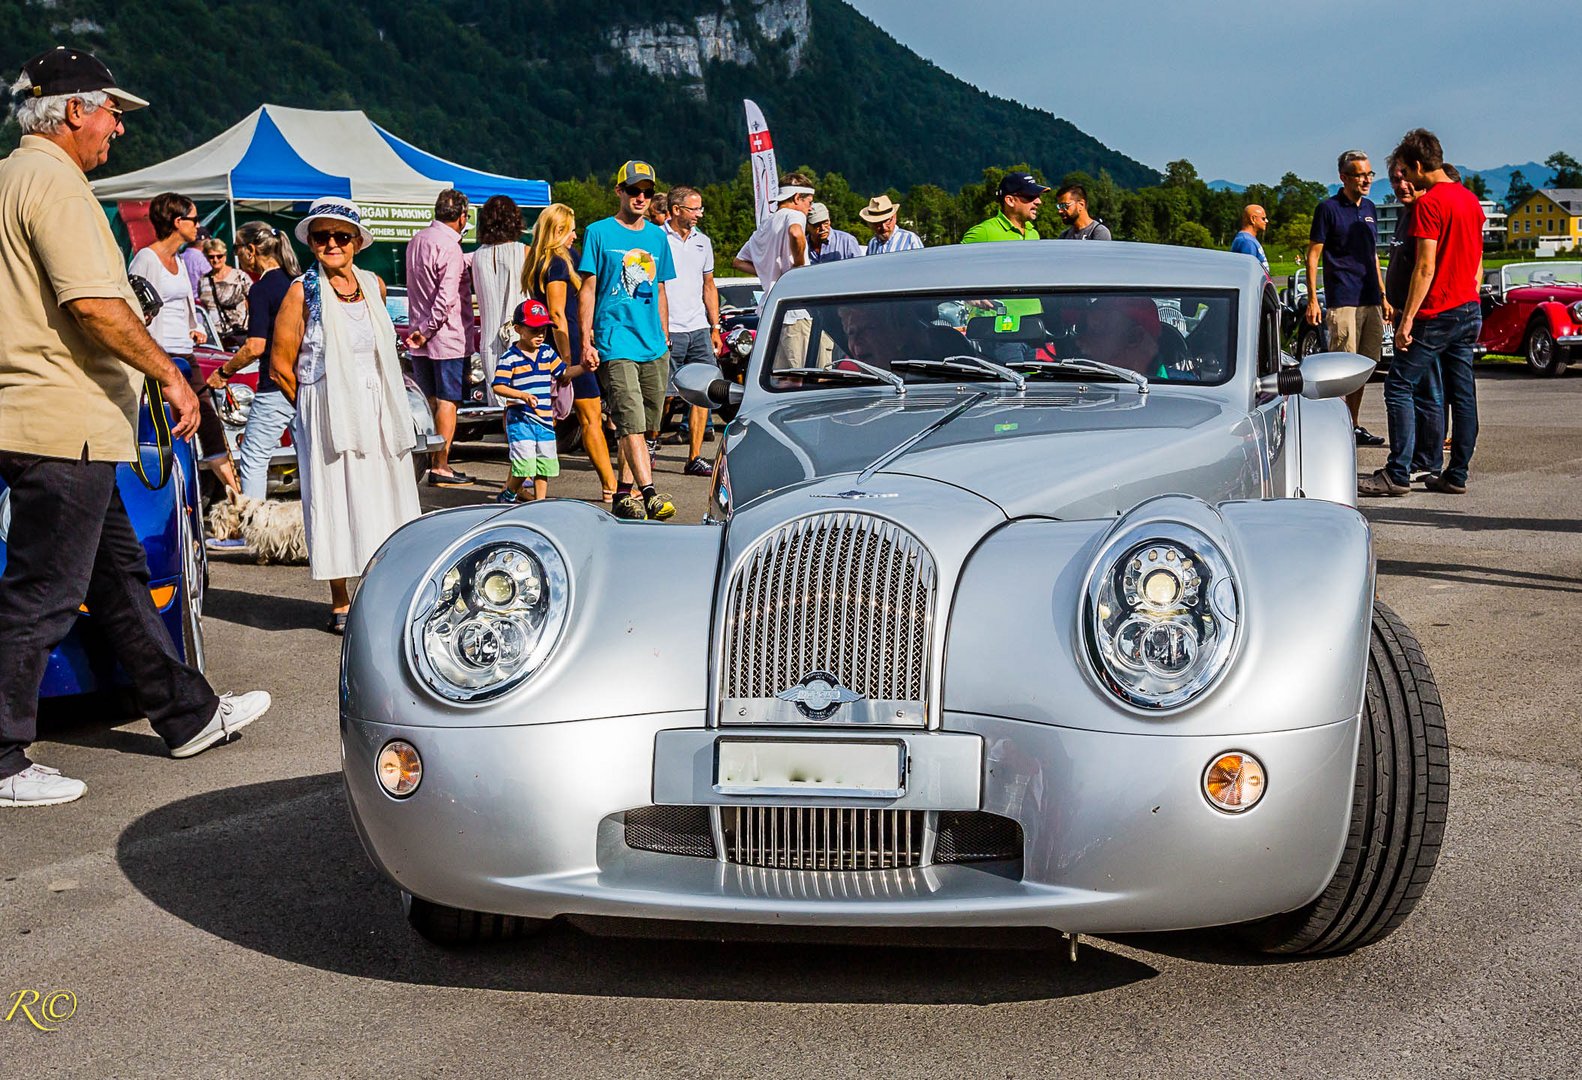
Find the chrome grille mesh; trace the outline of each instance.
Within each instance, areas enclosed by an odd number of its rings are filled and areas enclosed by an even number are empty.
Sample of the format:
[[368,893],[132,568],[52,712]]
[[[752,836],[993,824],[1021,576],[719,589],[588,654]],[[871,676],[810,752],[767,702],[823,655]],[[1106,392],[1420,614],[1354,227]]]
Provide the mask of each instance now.
[[793,520],[763,539],[739,569],[728,596],[722,698],[770,698],[818,670],[834,675],[840,684],[873,700],[924,701],[928,690],[929,653],[936,580],[934,561],[915,536],[893,523],[866,513],[832,513]]
[[727,860],[740,865],[795,870],[875,870],[914,867],[921,863],[924,829],[924,811],[814,807],[727,807],[721,812]]

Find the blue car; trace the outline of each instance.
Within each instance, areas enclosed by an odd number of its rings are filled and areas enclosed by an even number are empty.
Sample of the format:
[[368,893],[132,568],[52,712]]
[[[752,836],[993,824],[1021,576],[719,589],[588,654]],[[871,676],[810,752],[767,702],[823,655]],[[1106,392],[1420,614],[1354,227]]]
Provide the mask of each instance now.
[[[206,575],[206,566],[195,458],[190,438],[175,443],[171,476],[161,488],[151,491],[128,463],[117,466],[118,488],[134,528],[144,547],[150,573],[150,593],[180,657],[201,671],[205,668],[201,612]],[[114,691],[128,683],[107,642],[95,625],[91,611],[86,610],[49,658],[40,689],[41,699]],[[157,475],[158,448],[153,444],[152,427],[145,403],[140,419],[139,450],[149,476]],[[4,567],[13,514],[9,488],[0,480],[0,570]]]

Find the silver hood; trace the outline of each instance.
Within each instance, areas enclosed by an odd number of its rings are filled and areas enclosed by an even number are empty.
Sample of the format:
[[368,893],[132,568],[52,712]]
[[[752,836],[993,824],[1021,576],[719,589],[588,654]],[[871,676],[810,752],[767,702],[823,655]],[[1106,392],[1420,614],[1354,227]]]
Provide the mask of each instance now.
[[[1131,387],[1057,385],[1030,386],[1026,393],[917,387],[901,398],[878,392],[808,394],[738,419],[729,440],[728,465],[732,503],[738,510],[765,496],[838,475],[872,473],[861,486],[881,485],[885,475],[909,475],[957,486],[993,502],[1009,516],[1110,517],[1155,494],[1186,493],[1213,502],[1262,496],[1263,470],[1251,418],[1214,397],[1156,389],[1142,398]],[[926,432],[918,442],[898,454],[897,448]]]

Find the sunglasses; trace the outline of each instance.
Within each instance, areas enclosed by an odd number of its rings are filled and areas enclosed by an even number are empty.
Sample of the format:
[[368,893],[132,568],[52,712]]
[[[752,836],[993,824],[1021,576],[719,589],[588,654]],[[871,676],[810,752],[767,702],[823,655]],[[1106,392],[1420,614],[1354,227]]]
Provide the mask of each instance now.
[[636,186],[623,186],[622,190],[628,197],[634,199],[638,198],[651,199],[654,194],[653,189],[647,189]]
[[179,216],[173,220],[177,221],[184,221],[196,223],[200,220],[198,214],[194,213],[192,214]]
[[207,256],[208,261],[215,262],[223,262],[227,256],[223,253],[218,254],[211,254]]
[[353,232],[338,230],[314,230],[309,233],[310,242],[316,246],[329,247],[332,241],[336,246],[343,248],[347,246],[355,239],[359,239],[359,235]]

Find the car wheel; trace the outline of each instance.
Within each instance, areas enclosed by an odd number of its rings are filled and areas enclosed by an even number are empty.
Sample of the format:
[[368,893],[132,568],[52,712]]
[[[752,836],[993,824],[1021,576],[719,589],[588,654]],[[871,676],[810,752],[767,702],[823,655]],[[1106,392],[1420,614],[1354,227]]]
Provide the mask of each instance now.
[[1391,933],[1417,905],[1432,875],[1444,834],[1449,787],[1448,741],[1443,710],[1436,684],[1417,640],[1389,607],[1376,601],[1373,612],[1366,691],[1350,829],[1340,863],[1326,889],[1306,907],[1243,927],[1252,942],[1267,952],[1309,955],[1346,952],[1379,940]]
[[1528,330],[1524,351],[1527,364],[1536,375],[1555,376],[1563,373],[1567,365],[1566,351],[1558,347],[1551,332],[1547,326],[1541,323],[1535,323]]
[[[206,670],[203,630],[201,620],[203,598],[208,582],[208,571],[206,551],[200,535],[193,530],[193,511],[178,494],[177,515],[177,531],[182,573],[180,587],[182,638],[181,643],[184,662],[202,673]],[[178,482],[177,493],[185,490]]]
[[462,910],[431,902],[402,891],[402,904],[409,923],[426,940],[442,946],[455,946],[502,939],[528,937],[542,929],[549,920],[526,917],[502,915]]
[[1299,360],[1318,352],[1323,351],[1321,331],[1319,327],[1305,326],[1299,331],[1295,346],[1295,357]]

